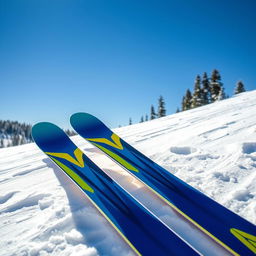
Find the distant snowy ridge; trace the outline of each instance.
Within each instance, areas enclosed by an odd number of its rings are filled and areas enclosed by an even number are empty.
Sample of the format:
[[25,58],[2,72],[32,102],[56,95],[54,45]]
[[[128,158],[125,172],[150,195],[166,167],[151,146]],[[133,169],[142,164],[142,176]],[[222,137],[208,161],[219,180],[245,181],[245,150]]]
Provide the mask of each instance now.
[[[194,109],[146,122],[116,129],[115,132],[153,160],[183,180],[249,221],[256,225],[256,90],[240,94],[232,98]],[[133,253],[113,229],[91,204],[87,198],[69,178],[61,171],[33,143],[20,146],[0,149],[0,255],[33,255],[76,255],[81,256],[90,255],[133,255]],[[104,156],[78,136],[73,136],[72,140],[102,168],[158,216],[169,225],[174,225],[173,215],[170,219],[168,207],[159,202],[137,181],[110,160],[104,160]],[[213,250],[208,250],[214,255],[221,255]]]

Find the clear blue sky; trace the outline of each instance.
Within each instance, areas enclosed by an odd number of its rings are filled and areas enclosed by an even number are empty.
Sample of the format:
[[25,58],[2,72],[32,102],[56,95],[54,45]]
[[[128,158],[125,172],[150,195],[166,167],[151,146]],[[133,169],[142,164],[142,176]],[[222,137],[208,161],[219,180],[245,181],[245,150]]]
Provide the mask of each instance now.
[[129,116],[137,123],[142,114],[149,113],[151,103],[157,106],[158,95],[163,95],[166,102],[167,114],[173,113],[180,105],[181,99],[187,88],[193,89],[195,76],[206,71],[209,75],[215,67],[220,71],[226,92],[231,96],[237,81],[241,79],[244,83],[247,90],[256,89],[256,0],[171,0],[167,1],[133,0],[126,1],[120,0],[72,0],[68,1],[64,0],[0,0],[0,119],[7,119],[23,121],[33,124],[39,121],[51,121],[65,128],[69,127],[69,117],[72,113],[80,111],[88,112],[101,118],[112,127],[128,124]]

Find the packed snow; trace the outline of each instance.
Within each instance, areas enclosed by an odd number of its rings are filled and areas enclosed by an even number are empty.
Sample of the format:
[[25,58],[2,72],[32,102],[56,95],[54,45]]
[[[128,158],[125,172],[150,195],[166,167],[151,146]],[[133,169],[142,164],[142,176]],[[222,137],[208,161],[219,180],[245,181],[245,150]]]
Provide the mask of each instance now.
[[[192,186],[252,223],[256,225],[256,90],[240,94],[232,98],[202,107],[168,116],[162,118],[113,130],[124,139],[153,160]],[[14,255],[30,256],[59,255],[63,256],[126,255],[134,255],[131,250],[91,203],[80,189],[32,143],[27,145],[0,149],[0,256]],[[141,183],[79,136],[75,136],[71,139],[107,173],[126,189],[171,228],[175,230],[203,254],[212,255],[225,255],[221,248],[206,239],[188,223],[182,223],[168,206],[154,195]]]

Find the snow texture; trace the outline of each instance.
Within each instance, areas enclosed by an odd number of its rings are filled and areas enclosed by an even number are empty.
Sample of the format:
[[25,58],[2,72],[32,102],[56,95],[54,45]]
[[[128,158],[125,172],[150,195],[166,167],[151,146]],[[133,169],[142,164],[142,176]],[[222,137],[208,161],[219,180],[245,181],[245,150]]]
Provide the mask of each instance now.
[[[232,98],[202,107],[172,115],[151,121],[116,129],[115,132],[139,150],[175,175],[247,220],[256,225],[256,90],[240,94]],[[18,255],[25,256],[65,255],[79,256],[112,255],[117,256],[134,255],[131,250],[74,183],[39,150],[34,143],[0,150],[0,256]],[[171,228],[173,228],[203,254],[212,255],[225,255],[220,248],[195,230],[193,226],[178,218],[176,214],[141,183],[77,135],[71,138],[87,155]]]

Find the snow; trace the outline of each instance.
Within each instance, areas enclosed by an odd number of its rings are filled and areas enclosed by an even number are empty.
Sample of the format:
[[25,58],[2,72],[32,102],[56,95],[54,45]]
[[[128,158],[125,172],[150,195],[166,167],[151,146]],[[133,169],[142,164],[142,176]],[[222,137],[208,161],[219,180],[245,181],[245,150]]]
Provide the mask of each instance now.
[[[116,129],[116,133],[159,164],[189,184],[249,221],[256,225],[256,90],[236,95],[235,97],[202,107],[168,116],[163,118]],[[0,255],[42,256],[47,255],[76,255],[80,256],[109,255],[134,255],[130,249],[111,226],[100,214],[76,185],[60,170],[33,143],[21,146],[0,149]],[[155,196],[141,183],[77,135],[71,138],[87,155],[171,228],[175,228],[177,232],[203,253],[211,251],[211,255],[222,255],[219,248],[200,234],[190,225],[181,221],[167,205]],[[204,239],[203,246],[200,239]]]

